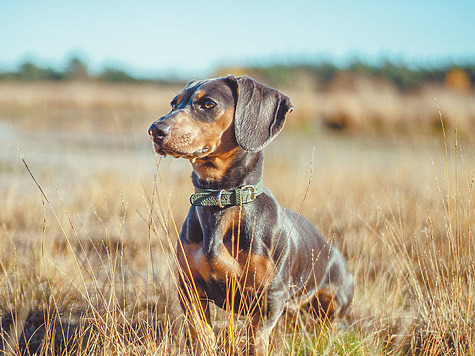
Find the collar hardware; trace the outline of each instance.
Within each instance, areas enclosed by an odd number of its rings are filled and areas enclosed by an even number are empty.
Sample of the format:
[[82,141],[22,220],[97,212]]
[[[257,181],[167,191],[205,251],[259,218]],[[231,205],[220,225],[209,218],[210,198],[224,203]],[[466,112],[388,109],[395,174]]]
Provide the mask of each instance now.
[[258,195],[262,193],[264,189],[262,179],[254,185],[246,185],[239,187],[225,190],[225,189],[218,190],[195,188],[195,193],[190,196],[190,203],[195,206],[217,206],[224,209],[227,206],[239,206],[254,201]]

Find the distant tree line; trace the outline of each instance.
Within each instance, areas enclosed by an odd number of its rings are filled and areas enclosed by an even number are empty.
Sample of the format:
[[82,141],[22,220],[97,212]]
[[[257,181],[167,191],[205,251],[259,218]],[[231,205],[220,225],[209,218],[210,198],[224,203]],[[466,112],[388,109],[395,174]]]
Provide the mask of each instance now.
[[140,80],[119,69],[108,67],[104,69],[101,73],[95,75],[91,74],[86,63],[82,60],[80,58],[74,57],[68,63],[65,69],[62,71],[50,68],[44,68],[37,65],[31,61],[27,61],[20,65],[16,71],[4,72],[0,72],[0,80],[11,80],[34,81],[54,81],[77,80],[89,80],[94,79],[109,82],[136,82]]
[[386,61],[379,65],[373,65],[357,60],[356,60],[345,67],[341,67],[328,62],[323,62],[316,64],[294,65],[279,65],[246,67],[246,69],[254,73],[257,73],[268,82],[274,85],[282,85],[291,86],[300,73],[304,73],[323,86],[330,84],[339,75],[344,74],[348,74],[349,76],[360,75],[376,79],[383,79],[392,82],[395,86],[401,90],[408,90],[415,89],[424,83],[446,83],[448,78],[455,69],[459,75],[460,73],[471,88],[475,87],[475,63],[464,65],[447,65],[431,68],[422,68],[424,67],[413,68],[403,64],[397,64],[390,61]]
[[[465,78],[471,88],[475,87],[475,63],[460,65],[447,65],[429,68],[417,67],[411,67],[404,64],[397,64],[388,60],[379,65],[369,64],[359,60],[356,60],[344,67],[338,66],[330,62],[323,61],[312,64],[305,64],[245,66],[239,70],[256,74],[270,84],[277,86],[291,86],[298,73],[303,73],[322,85],[326,85],[332,82],[336,76],[345,73],[351,75],[362,75],[373,78],[386,79],[402,90],[410,90],[418,87],[423,83],[445,83],[448,76],[455,67]],[[107,82],[145,82],[149,81],[160,82],[179,82],[175,79],[171,80],[152,78],[147,79],[135,77],[123,70],[116,68],[108,67],[98,74],[91,74],[86,63],[79,58],[72,58],[64,70],[59,70],[41,67],[30,61],[23,63],[17,70],[8,72],[0,72],[0,80],[11,80],[34,81],[97,80]],[[225,72],[227,68],[221,68],[217,72]]]

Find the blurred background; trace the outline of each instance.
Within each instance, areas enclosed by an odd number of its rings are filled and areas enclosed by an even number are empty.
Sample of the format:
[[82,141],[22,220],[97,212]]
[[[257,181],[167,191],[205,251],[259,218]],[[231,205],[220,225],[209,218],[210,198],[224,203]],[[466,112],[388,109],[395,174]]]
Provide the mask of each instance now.
[[[468,0],[453,1],[253,1],[116,1],[0,0],[0,350],[26,350],[51,354],[67,345],[68,332],[45,334],[45,315],[55,312],[60,316],[49,323],[59,332],[58,323],[83,332],[77,344],[108,345],[111,354],[143,354],[144,348],[164,355],[177,354],[185,333],[175,332],[180,315],[172,275],[177,234],[189,208],[191,166],[184,160],[155,157],[147,132],[150,123],[170,110],[169,102],[190,80],[232,74],[249,75],[289,95],[295,108],[281,134],[266,149],[264,181],[283,205],[304,214],[343,252],[356,279],[355,299],[346,320],[347,331],[325,330],[323,338],[319,324],[304,322],[298,327],[282,325],[275,337],[283,346],[282,354],[472,354],[475,337],[474,183],[475,163],[475,2]],[[7,330],[14,320],[19,320],[16,336]]]
[[[296,109],[290,124],[321,125],[328,129],[354,132],[434,131],[441,127],[441,115],[445,124],[457,127],[468,136],[475,125],[475,110],[472,90],[475,77],[475,50],[473,45],[475,4],[464,0],[455,6],[446,2],[441,3],[400,1],[396,3],[336,1],[329,3],[314,1],[276,1],[271,4],[244,0],[238,3],[177,1],[105,2],[85,1],[79,5],[50,0],[39,4],[31,1],[2,2],[0,17],[0,119],[5,120],[18,119],[21,110],[33,109],[35,113],[60,107],[134,109],[155,111],[158,116],[164,112],[161,103],[169,101],[168,87],[175,89],[192,79],[231,74],[240,75],[247,74],[292,95]],[[34,125],[47,125],[48,118],[35,121]]]

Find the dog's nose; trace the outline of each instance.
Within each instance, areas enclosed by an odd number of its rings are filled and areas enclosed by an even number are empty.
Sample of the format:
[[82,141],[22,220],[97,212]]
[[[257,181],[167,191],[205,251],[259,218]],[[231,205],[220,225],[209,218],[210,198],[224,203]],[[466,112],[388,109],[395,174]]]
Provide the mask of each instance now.
[[148,131],[149,135],[154,139],[157,139],[162,140],[171,133],[171,126],[162,121],[157,121],[159,122],[154,122],[150,127]]

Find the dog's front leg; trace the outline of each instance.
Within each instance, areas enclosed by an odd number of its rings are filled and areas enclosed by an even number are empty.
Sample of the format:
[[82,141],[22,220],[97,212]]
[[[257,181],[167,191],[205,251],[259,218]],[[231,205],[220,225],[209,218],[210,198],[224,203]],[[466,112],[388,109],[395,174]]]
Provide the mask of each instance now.
[[251,313],[248,334],[248,344],[246,347],[246,355],[267,356],[269,352],[270,337],[273,330],[283,312],[285,304],[284,301],[284,293],[275,291],[266,293],[260,295],[259,299],[256,304]]

